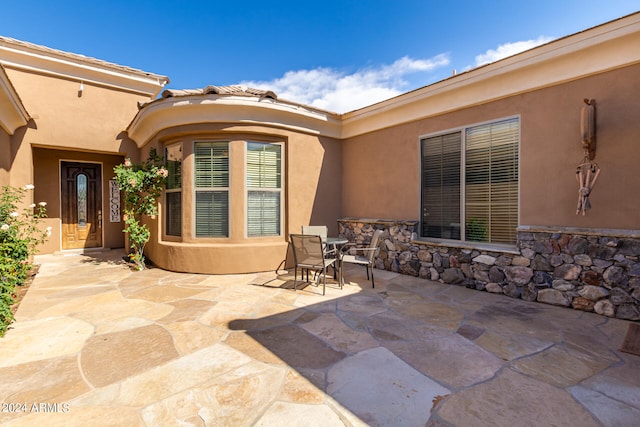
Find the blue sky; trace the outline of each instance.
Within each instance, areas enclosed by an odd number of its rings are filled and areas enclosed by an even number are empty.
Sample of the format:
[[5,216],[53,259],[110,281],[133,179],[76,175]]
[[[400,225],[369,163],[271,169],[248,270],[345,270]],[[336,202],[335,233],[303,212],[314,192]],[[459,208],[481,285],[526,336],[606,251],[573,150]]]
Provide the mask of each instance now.
[[525,2],[505,1],[352,0],[292,1],[288,0],[166,1],[162,0],[56,1],[0,0],[0,35],[92,57],[168,76],[171,81],[168,87],[176,89],[200,88],[210,85],[242,84],[274,90],[282,98],[337,112],[346,112],[421,87],[450,76],[454,69],[460,72],[557,38],[572,34],[640,10],[640,0],[542,0]]

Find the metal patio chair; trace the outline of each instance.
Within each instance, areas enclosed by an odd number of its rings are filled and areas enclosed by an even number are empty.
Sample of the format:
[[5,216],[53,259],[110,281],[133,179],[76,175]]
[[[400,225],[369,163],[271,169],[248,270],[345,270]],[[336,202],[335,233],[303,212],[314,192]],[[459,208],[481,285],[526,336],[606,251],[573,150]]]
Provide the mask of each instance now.
[[380,252],[379,243],[380,237],[382,233],[382,230],[376,230],[373,234],[371,241],[368,247],[357,248],[359,247],[353,247],[354,243],[347,244],[342,249],[342,253],[340,257],[340,263],[348,263],[361,265],[365,266],[367,273],[367,278],[369,281],[369,271],[371,271],[371,275],[370,279],[372,282],[372,287],[375,288],[373,270],[375,259]]
[[328,235],[328,227],[323,225],[302,225],[301,230],[303,235],[319,235],[324,242]]
[[294,274],[294,290],[297,290],[297,271],[301,268],[301,277],[303,280],[303,272],[307,270],[307,282],[308,280],[308,271],[313,271],[317,273],[316,282],[318,285],[322,275],[323,279],[323,294],[325,296],[327,267],[334,266],[337,261],[337,254],[335,250],[325,251],[321,236],[317,235],[290,234],[290,239],[293,249],[295,267]]
[[[329,247],[326,242],[328,235],[328,227],[324,225],[303,225],[301,228],[303,235],[319,235],[323,242],[323,249],[325,252],[333,250],[337,252],[337,248],[334,246]],[[334,278],[338,277],[337,276],[337,263],[333,265],[334,271]]]

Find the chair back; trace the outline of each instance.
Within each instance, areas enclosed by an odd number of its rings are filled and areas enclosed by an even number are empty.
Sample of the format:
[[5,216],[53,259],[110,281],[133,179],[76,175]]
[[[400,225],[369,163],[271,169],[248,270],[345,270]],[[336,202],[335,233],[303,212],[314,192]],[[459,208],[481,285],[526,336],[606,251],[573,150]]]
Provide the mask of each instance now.
[[324,256],[322,240],[320,236],[316,235],[290,234],[290,239],[293,249],[294,259],[296,265],[315,266],[324,267]]
[[380,237],[384,231],[380,230],[375,230],[372,236],[371,242],[370,243],[369,248],[374,248],[377,250],[371,250],[367,251],[367,258],[368,256],[370,262],[373,263],[380,251],[379,244]]
[[320,236],[323,241],[326,241],[326,239],[328,235],[328,227],[326,226],[313,226],[309,225],[307,226],[303,225],[302,228],[302,234],[305,235],[315,235]]

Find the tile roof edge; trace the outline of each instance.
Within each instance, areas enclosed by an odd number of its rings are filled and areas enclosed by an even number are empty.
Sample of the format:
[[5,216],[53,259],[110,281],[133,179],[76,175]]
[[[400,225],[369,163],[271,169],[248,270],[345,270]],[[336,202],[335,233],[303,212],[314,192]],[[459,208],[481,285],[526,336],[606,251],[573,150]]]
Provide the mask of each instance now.
[[22,41],[14,38],[4,36],[0,36],[0,45],[6,45],[18,50],[27,50],[34,51],[61,58],[86,64],[89,64],[117,71],[124,72],[165,82],[166,85],[170,82],[169,77],[162,75],[107,61],[96,58],[52,48],[34,43]]

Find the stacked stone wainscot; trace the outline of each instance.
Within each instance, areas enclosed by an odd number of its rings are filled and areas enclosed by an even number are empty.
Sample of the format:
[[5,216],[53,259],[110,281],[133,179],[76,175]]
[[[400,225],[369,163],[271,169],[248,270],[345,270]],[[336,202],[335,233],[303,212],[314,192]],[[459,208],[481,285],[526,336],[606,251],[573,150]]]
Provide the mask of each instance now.
[[640,320],[640,232],[621,230],[552,229],[541,227],[519,227],[516,245],[512,248],[497,248],[454,243],[430,242],[418,238],[418,221],[351,218],[338,219],[340,235],[358,245],[367,246],[375,229],[383,230],[380,245],[380,251],[375,267],[453,285],[457,285],[530,301],[534,301],[597,313],[605,316],[636,321]]

